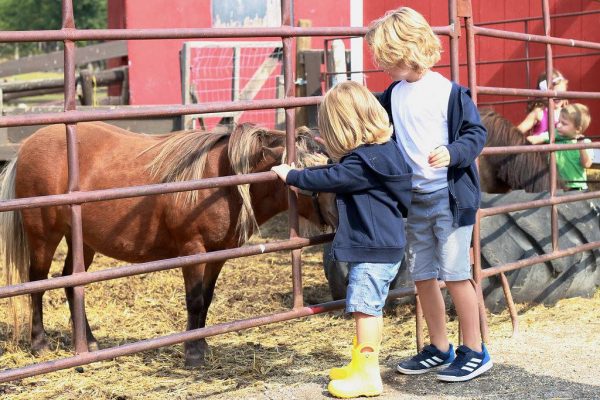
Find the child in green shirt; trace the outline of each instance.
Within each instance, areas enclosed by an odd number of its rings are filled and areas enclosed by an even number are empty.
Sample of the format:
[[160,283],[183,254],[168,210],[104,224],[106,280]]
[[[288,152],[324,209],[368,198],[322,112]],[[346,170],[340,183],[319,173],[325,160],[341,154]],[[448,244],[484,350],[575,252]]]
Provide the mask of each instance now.
[[[585,168],[589,168],[592,164],[593,158],[593,149],[574,149],[572,150],[564,150],[555,152],[556,156],[557,169],[565,190],[588,190],[587,177]],[[559,144],[568,143],[576,143],[583,138],[583,134],[589,126],[591,118],[588,107],[582,104],[574,103],[566,106],[561,110],[559,120],[556,126],[556,130],[555,143]],[[549,143],[549,135],[547,133],[533,136],[528,136],[527,139],[531,144]],[[590,139],[583,139],[583,143],[591,143]]]

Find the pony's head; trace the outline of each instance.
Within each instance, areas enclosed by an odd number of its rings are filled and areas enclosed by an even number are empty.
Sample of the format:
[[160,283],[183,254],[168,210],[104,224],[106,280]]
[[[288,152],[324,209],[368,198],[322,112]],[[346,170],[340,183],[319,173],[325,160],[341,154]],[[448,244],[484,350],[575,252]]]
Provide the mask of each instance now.
[[[232,128],[218,127],[210,132],[201,131],[181,132],[170,135],[153,147],[159,148],[158,153],[148,167],[151,174],[158,182],[170,182],[203,179],[208,152],[222,140],[227,140],[227,152],[231,169],[227,174],[245,174],[269,171],[272,166],[280,164],[285,159],[286,139],[285,131],[271,130],[249,123],[241,123]],[[296,162],[299,167],[305,167],[326,164],[328,159],[321,144],[316,141],[308,128],[302,127],[296,130]],[[249,183],[237,186],[242,204],[237,226],[241,243],[245,242],[253,231],[258,231],[258,224],[254,213]],[[199,199],[198,191],[190,191],[175,194],[176,202],[180,207],[193,207]],[[317,224],[319,220],[311,203],[307,204],[302,198],[299,210],[302,216]],[[325,194],[319,201],[323,213],[330,214],[331,203],[336,204]]]
[[[285,131],[269,130],[250,124],[243,124],[236,127],[229,142],[229,154],[233,170],[238,174],[269,171],[271,167],[279,164],[287,160]],[[334,226],[334,218],[337,219],[337,212],[334,195],[329,193],[308,193],[304,191],[298,191],[298,209],[300,216],[315,225],[321,225]],[[302,168],[323,165],[327,164],[329,159],[325,152],[324,146],[317,141],[309,128],[303,126],[296,129],[295,136],[296,166]],[[254,216],[251,200],[249,185],[240,185],[239,188],[243,203],[238,226],[240,230],[240,241],[246,241],[252,230],[258,230],[258,224]],[[308,226],[302,228],[308,230]]]

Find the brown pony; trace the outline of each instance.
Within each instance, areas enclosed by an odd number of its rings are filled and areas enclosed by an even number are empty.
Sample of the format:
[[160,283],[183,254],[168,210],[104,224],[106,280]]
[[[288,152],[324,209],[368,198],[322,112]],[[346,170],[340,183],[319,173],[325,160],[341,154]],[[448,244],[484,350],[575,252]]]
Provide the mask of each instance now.
[[[522,189],[528,192],[540,192],[549,190],[549,164],[545,153],[530,153],[487,155],[479,157],[479,170],[481,181],[481,191],[489,193],[505,193],[514,189]],[[529,145],[524,136],[513,124],[501,115],[491,110],[480,110],[482,123],[486,127],[488,134],[485,146],[490,147],[506,146]]]
[[[287,191],[280,179],[267,182],[208,189],[188,192],[122,199],[82,204],[82,216],[85,269],[89,267],[96,252],[131,263],[139,263],[236,247],[245,241],[264,222],[287,208]],[[80,159],[80,187],[82,191],[269,171],[272,166],[281,163],[285,146],[285,133],[278,131],[271,131],[249,124],[239,125],[231,130],[219,128],[212,132],[192,131],[160,136],[135,134],[105,123],[78,123],[77,128]],[[72,259],[70,210],[67,205],[1,213],[0,230],[9,284],[46,279],[58,244],[64,237],[69,247],[62,275],[72,274]],[[39,130],[23,142],[17,157],[6,169],[0,195],[1,199],[20,198],[66,193],[68,179],[65,125],[52,125]],[[216,282],[225,261],[183,267],[188,317],[187,330],[204,327]],[[31,294],[32,309],[31,343],[34,353],[49,348],[43,325],[42,293]],[[327,158],[319,153],[320,148],[305,128],[297,132],[298,163],[302,165],[324,163]],[[209,346],[204,339],[185,343],[186,366],[200,365]],[[299,209],[302,216],[315,223],[320,220],[308,197],[299,196]],[[97,349],[97,344],[86,318],[87,343],[90,349]],[[72,312],[73,288],[66,288],[66,293]]]

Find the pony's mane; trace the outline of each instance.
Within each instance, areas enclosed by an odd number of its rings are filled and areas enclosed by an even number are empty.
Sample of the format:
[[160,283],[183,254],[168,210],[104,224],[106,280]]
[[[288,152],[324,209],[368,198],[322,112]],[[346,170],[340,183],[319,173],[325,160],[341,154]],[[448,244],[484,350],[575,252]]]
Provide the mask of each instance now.
[[[203,179],[208,152],[221,140],[227,140],[228,155],[231,167],[235,174],[246,174],[251,172],[263,158],[262,147],[267,142],[271,148],[284,147],[286,136],[284,132],[271,130],[248,123],[244,123],[229,129],[224,126],[220,126],[209,132],[199,130],[191,131],[182,131],[166,136],[144,152],[154,148],[159,148],[159,152],[147,167],[153,178],[162,183]],[[299,167],[323,164],[327,163],[327,157],[322,154],[314,154],[322,150],[320,145],[315,141],[307,128],[298,128],[297,133],[296,148]],[[238,185],[238,191],[241,197],[242,205],[237,226],[241,243],[245,242],[254,231],[258,231],[258,225],[252,207],[249,184]],[[198,190],[174,193],[176,205],[183,207],[194,206],[198,200]],[[277,161],[280,162],[286,155],[282,152]]]
[[[531,153],[485,155],[497,169],[498,167],[497,177],[513,189],[523,189],[529,192],[539,192],[548,190],[549,180],[549,165],[545,154],[535,152]],[[486,146],[491,147],[512,146],[529,145],[523,134],[508,120],[501,115],[490,109],[480,110],[481,119],[488,132]]]

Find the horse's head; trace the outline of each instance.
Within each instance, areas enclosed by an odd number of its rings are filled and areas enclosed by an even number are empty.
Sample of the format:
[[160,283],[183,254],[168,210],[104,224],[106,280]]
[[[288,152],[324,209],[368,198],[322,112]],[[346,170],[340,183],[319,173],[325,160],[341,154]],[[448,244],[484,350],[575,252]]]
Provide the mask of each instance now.
[[[335,198],[335,194],[324,192],[321,193],[299,190],[298,206],[300,215],[316,225],[319,225],[324,231],[327,227],[336,228],[338,224],[338,213]],[[329,162],[329,158],[326,154],[324,146],[316,140],[311,130],[306,127],[301,127],[296,130],[296,142],[298,167],[313,167],[325,165]]]
[[[286,136],[284,131],[266,129],[252,124],[240,124],[233,129],[229,142],[229,156],[232,167],[236,174],[264,172],[286,160]],[[287,193],[282,182],[275,182],[276,189],[269,193],[257,193],[258,188],[251,193],[249,185],[240,185],[239,188],[244,205],[240,214],[240,230],[242,242],[246,240],[251,228],[256,229],[258,225],[253,212],[259,207],[263,213],[273,215],[271,211],[279,212],[287,207]],[[335,206],[335,197],[331,194],[319,194],[314,196],[305,192],[300,192],[298,203],[298,211],[301,216],[316,225],[326,225],[333,226],[337,218],[337,210]],[[296,130],[296,163],[298,167],[307,167],[327,164],[328,160],[323,146],[316,140],[309,128],[301,127]],[[267,212],[261,208],[269,208]]]

